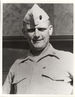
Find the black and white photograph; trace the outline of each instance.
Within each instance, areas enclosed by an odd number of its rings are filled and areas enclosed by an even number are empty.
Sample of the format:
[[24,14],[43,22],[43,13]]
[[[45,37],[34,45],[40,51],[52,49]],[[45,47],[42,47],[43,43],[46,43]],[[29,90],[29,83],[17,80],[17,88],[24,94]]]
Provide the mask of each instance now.
[[73,95],[74,93],[73,83],[74,75],[73,67],[74,63],[73,40],[74,33],[73,32],[73,7],[74,7],[73,3],[3,3],[2,6],[2,13],[3,15],[2,20],[3,25],[2,26],[2,94],[39,94],[58,95]]

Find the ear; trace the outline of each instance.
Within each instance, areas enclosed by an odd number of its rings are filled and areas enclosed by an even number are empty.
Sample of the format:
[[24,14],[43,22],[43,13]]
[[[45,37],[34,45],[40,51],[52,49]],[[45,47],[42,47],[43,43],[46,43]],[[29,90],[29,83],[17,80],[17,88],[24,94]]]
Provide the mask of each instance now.
[[49,25],[49,35],[51,36],[53,32],[53,26],[51,25]]

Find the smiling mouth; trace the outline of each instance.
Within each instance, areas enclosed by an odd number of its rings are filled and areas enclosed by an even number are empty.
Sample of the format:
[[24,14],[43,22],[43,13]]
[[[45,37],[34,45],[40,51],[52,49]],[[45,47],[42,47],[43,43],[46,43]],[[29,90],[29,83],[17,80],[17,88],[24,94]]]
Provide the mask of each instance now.
[[36,40],[38,39],[33,39],[33,42],[36,43],[42,41],[44,39],[40,39]]
[[40,40],[36,40],[39,41],[44,40],[42,39],[38,39]]
[[40,39],[36,40],[38,39],[33,39],[33,41],[37,41],[35,42],[40,41],[44,39]]

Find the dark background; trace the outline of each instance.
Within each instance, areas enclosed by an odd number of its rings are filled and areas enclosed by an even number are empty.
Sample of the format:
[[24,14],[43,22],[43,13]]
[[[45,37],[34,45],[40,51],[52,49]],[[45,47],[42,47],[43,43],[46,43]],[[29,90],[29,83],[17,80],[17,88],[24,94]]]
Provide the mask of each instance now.
[[[15,60],[22,57],[26,57],[27,56],[29,47],[27,42],[26,38],[24,38],[22,31],[22,21],[24,17],[24,16],[28,10],[28,9],[32,7],[33,4],[14,4],[6,3],[8,4],[3,4],[3,34],[2,32],[3,36],[3,57],[2,55],[3,63],[3,69],[2,67],[3,73],[3,83],[5,79],[9,70],[9,69]],[[50,17],[51,22],[53,25],[54,29],[53,34],[50,38],[50,41],[55,48],[61,50],[63,50],[73,52],[73,4],[39,4],[39,6],[43,8],[48,14]]]

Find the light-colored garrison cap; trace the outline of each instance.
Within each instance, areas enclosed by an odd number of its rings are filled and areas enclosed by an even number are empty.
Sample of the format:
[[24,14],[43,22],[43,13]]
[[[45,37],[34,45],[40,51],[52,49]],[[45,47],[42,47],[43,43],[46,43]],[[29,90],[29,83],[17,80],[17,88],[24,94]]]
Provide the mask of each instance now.
[[29,27],[30,25],[30,27],[37,26],[41,24],[45,24],[45,21],[46,23],[49,19],[49,17],[45,11],[36,4],[34,4],[32,8],[28,10],[28,11],[24,18],[23,22]]

